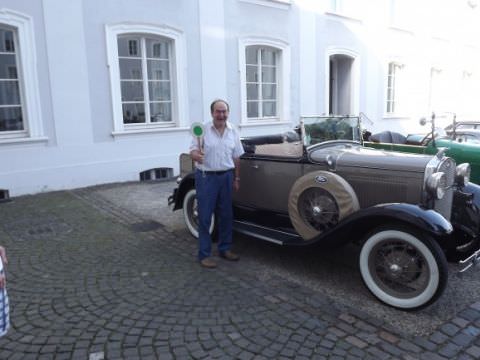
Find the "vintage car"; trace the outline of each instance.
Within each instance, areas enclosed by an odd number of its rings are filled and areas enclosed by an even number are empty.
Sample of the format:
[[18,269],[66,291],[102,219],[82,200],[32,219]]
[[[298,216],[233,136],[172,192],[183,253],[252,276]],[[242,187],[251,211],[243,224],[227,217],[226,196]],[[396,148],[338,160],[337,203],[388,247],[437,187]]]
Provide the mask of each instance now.
[[470,179],[473,183],[480,184],[480,130],[478,130],[474,122],[454,122],[443,131],[438,132],[438,128],[435,127],[435,120],[434,115],[430,121],[432,125],[432,130],[426,134],[410,134],[406,136],[395,132],[385,131],[369,136],[364,142],[364,146],[380,149],[420,154],[429,154],[434,155],[442,148],[446,149],[446,155],[453,158],[458,163],[469,163],[471,167],[471,177]]
[[[405,310],[419,309],[432,303],[441,295],[447,283],[448,273],[447,258],[462,258],[462,271],[477,263],[480,256],[478,237],[480,222],[480,187],[468,184],[469,164],[458,165],[441,151],[434,156],[406,154],[362,147],[359,117],[303,117],[298,128],[284,134],[243,138],[245,153],[241,158],[242,187],[234,196],[234,229],[241,233],[280,245],[307,245],[315,243],[326,246],[343,245],[351,241],[360,244],[358,264],[363,281],[374,296],[388,305]],[[180,156],[180,174],[177,187],[168,200],[174,210],[183,209],[186,224],[192,235],[197,236],[197,211],[192,159],[186,153]],[[210,230],[215,229],[215,216]]]

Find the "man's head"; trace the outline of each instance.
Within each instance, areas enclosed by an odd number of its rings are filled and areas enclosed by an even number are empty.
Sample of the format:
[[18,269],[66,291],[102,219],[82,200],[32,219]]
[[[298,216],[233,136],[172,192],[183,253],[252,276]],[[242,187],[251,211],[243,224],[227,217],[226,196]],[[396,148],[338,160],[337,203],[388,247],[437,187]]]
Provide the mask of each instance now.
[[216,126],[217,125],[223,125],[228,118],[229,112],[229,106],[227,102],[221,99],[217,99],[212,102],[210,107],[213,120]]

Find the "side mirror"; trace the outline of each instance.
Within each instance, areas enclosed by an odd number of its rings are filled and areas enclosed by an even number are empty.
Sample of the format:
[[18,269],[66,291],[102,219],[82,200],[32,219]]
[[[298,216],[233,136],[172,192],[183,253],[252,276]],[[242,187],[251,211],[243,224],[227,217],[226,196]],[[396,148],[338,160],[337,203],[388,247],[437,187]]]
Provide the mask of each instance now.
[[424,117],[423,117],[419,119],[419,122],[421,126],[425,126],[427,122],[426,118]]

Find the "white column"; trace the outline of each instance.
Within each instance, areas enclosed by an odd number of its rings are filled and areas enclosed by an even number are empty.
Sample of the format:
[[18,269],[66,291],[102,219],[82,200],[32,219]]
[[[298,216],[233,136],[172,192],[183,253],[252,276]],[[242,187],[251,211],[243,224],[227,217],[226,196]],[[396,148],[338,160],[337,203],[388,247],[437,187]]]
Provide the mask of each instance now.
[[316,42],[317,38],[316,33],[316,19],[317,13],[315,8],[316,2],[311,0],[300,0],[298,5],[299,7],[299,18],[300,27],[299,46],[300,52],[299,56],[300,70],[300,116],[305,115],[316,115],[320,113],[320,109],[319,105],[322,99],[319,99],[317,81],[318,51]]
[[202,80],[203,106],[204,121],[211,118],[210,114],[209,105],[214,99],[219,98],[227,99],[226,68],[226,57],[224,11],[224,0],[198,0],[199,8],[199,16],[201,56]]
[[96,51],[96,49],[86,49],[84,34],[82,0],[43,0],[45,28],[53,112],[57,144],[70,146],[93,143],[89,82],[87,58],[87,51]]

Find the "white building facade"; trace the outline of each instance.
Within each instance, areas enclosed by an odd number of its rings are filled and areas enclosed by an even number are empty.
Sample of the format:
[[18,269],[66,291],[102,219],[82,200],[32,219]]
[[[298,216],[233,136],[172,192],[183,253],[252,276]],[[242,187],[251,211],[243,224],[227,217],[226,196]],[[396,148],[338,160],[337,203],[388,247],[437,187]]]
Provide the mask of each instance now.
[[480,92],[480,45],[474,34],[479,33],[479,11],[476,1],[442,0],[103,0],[0,0],[0,189],[8,190],[11,196],[112,182],[138,180],[142,172],[152,169],[168,169],[168,174],[178,173],[178,155],[188,150],[191,123],[210,120],[209,105],[216,98],[228,99],[231,109],[230,118],[244,136],[285,131],[298,123],[301,115],[364,113],[373,123],[365,123],[372,131],[388,129],[405,132],[419,131],[418,118],[434,111],[447,121],[450,113],[455,112],[459,118],[480,118],[475,102]]

